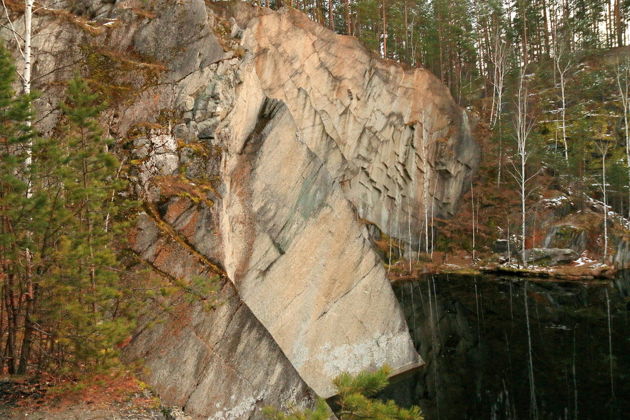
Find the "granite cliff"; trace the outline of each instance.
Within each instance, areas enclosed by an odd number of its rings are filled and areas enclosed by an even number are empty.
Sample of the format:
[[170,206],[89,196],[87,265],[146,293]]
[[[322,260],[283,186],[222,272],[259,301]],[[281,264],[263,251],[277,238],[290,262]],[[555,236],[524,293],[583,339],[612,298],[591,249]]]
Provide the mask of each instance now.
[[128,361],[142,360],[146,368],[145,379],[170,403],[182,406],[192,416],[216,418],[258,418],[260,406],[311,406],[316,395],[327,397],[334,393],[331,380],[342,371],[355,372],[387,364],[403,372],[420,364],[400,307],[385,276],[384,264],[371,243],[368,225],[405,243],[409,253],[420,246],[426,214],[443,218],[452,215],[478,161],[479,150],[471,138],[465,113],[455,104],[446,87],[427,70],[406,68],[377,58],[353,38],[334,34],[292,9],[273,11],[240,3],[206,4],[203,0],[155,1],[73,1],[66,11],[41,8],[35,17],[35,81],[43,96],[37,102],[42,132],[54,130],[63,82],[79,70],[108,97],[109,106],[102,120],[128,165],[144,210],[132,235],[134,252],[159,275],[177,281],[213,278],[220,282],[219,303],[214,309],[175,296],[172,311],[157,311],[139,330],[125,351]]

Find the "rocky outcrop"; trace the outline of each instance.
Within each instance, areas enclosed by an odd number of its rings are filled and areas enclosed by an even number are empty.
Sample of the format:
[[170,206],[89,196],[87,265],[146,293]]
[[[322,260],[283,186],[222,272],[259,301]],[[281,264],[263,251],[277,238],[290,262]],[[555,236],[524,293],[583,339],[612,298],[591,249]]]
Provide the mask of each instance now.
[[354,372],[387,364],[401,371],[420,364],[403,316],[389,284],[381,260],[371,245],[366,222],[406,244],[408,253],[419,246],[427,218],[450,216],[475,167],[479,151],[470,137],[466,116],[440,81],[424,69],[409,69],[373,56],[353,38],[336,35],[289,8],[276,12],[239,3],[208,6],[201,0],[143,2],[124,0],[76,8],[90,17],[37,14],[35,25],[46,29],[47,37],[36,37],[36,76],[42,95],[43,131],[54,129],[61,83],[73,73],[69,62],[81,63],[84,72],[111,101],[103,118],[121,153],[132,153],[128,158],[137,194],[145,201],[145,211],[135,236],[135,251],[160,275],[182,284],[219,277],[218,305],[214,308],[179,297],[173,301],[175,310],[167,314],[158,311],[133,340],[126,355],[131,360],[143,359],[147,367],[146,379],[171,403],[181,405],[196,415],[235,418],[254,416],[260,405],[310,404],[313,390],[323,397],[333,394],[332,379],[342,371]]
[[617,243],[616,250],[613,261],[616,268],[620,270],[626,270],[630,269],[630,239],[626,237],[627,238],[620,238]]
[[580,254],[586,249],[587,239],[587,231],[584,229],[568,224],[569,225],[558,225],[551,227],[544,241],[543,246],[546,248],[558,248],[571,249]]
[[554,266],[564,264],[568,264],[578,259],[579,255],[574,249],[550,248],[532,248],[524,250],[524,256],[528,264],[548,266]]

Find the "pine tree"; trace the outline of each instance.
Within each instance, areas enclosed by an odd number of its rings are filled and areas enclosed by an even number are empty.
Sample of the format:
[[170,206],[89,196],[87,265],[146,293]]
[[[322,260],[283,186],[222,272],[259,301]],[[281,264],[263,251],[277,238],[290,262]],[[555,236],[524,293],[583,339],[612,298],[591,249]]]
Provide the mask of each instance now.
[[32,137],[32,133],[28,124],[30,117],[30,96],[16,96],[12,88],[14,80],[15,70],[8,52],[0,44],[0,211],[0,280],[3,286],[2,308],[6,316],[0,331],[6,331],[2,359],[3,363],[9,373],[17,373],[20,348],[18,331],[22,328],[27,316],[28,304],[33,298],[32,286],[28,287],[28,279],[31,274],[31,264],[25,264],[27,254],[33,247],[34,238],[29,229],[29,222],[32,218],[41,216],[41,203],[38,196],[29,197],[28,192],[33,173],[32,168],[25,164],[30,152],[29,147]]
[[[388,385],[388,378],[391,372],[390,368],[384,367],[374,372],[363,372],[353,376],[345,372],[333,380],[338,393],[337,403],[339,407],[336,414],[340,420],[378,419],[383,420],[423,420],[420,409],[414,406],[408,409],[400,408],[392,401],[385,402],[374,397]],[[285,414],[273,408],[264,409],[266,416],[273,420],[321,420],[330,418],[330,411],[324,400],[319,400],[314,410],[295,411],[289,414]]]
[[116,198],[118,191],[125,186],[116,178],[120,165],[109,150],[109,142],[102,137],[97,118],[104,106],[102,100],[90,91],[85,81],[77,77],[69,83],[66,102],[62,105],[61,134],[53,139],[34,136],[29,123],[31,96],[16,96],[12,89],[15,71],[9,54],[0,46],[0,281],[2,285],[0,304],[0,340],[3,367],[11,374],[24,374],[33,366],[64,371],[107,368],[116,358],[115,344],[127,336],[132,325],[135,298],[119,275],[123,266],[119,258],[121,232],[128,224],[122,223],[120,215],[134,203]]
[[57,332],[60,341],[65,344],[63,351],[72,355],[72,363],[87,363],[105,364],[115,355],[114,344],[119,341],[128,333],[130,326],[129,321],[123,317],[114,317],[114,308],[125,289],[117,269],[121,266],[116,253],[116,231],[108,227],[108,218],[116,218],[121,209],[111,199],[112,191],[121,188],[120,181],[116,180],[116,173],[119,163],[108,150],[109,144],[103,137],[96,118],[104,107],[98,95],[91,92],[84,80],[75,77],[68,85],[67,100],[62,106],[65,122],[65,132],[61,139],[59,160],[63,163],[57,171],[63,187],[63,207],[67,217],[58,242],[60,258],[54,275],[48,281],[55,304],[51,314],[58,323]]

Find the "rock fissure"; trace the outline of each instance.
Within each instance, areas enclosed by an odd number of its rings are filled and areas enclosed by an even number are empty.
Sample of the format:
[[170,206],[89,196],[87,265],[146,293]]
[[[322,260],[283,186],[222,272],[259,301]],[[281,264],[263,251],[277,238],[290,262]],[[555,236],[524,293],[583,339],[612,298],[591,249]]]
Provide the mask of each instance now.
[[152,203],[145,203],[144,207],[150,217],[154,220],[157,227],[165,234],[173,240],[179,243],[189,250],[198,260],[216,274],[222,277],[226,275],[225,270],[198,251],[193,244],[192,244],[182,235],[168,223],[162,219]]

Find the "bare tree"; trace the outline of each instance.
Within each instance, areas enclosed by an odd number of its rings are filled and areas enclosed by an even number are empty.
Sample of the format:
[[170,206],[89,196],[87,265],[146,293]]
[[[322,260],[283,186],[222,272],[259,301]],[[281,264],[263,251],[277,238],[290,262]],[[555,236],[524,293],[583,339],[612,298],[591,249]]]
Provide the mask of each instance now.
[[610,147],[610,142],[606,140],[600,140],[595,142],[597,148],[601,156],[602,162],[602,171],[601,175],[602,179],[601,187],[603,206],[602,204],[604,231],[604,240],[603,261],[605,264],[608,254],[608,237],[607,220],[608,214],[607,195],[606,172],[606,161],[607,157]]
[[379,48],[380,54],[382,58],[386,58],[387,56],[388,29],[387,14],[387,0],[380,0],[380,10],[382,22],[382,31],[380,35],[380,44]]
[[471,222],[472,232],[472,263],[475,264],[476,258],[476,250],[475,219],[475,213],[474,186],[472,177],[470,182],[471,194],[471,208],[472,212],[471,216],[472,224]]
[[[554,36],[554,52],[553,56],[554,66],[559,76],[559,85],[561,96],[561,121],[562,139],[564,150],[564,159],[568,164],[568,147],[566,129],[566,76],[572,65],[571,60],[566,51],[565,45],[560,41],[556,33]],[[556,31],[555,26],[553,31]]]
[[[5,16],[7,20],[10,31],[14,37],[17,48],[23,60],[22,72],[17,72],[21,81],[23,94],[30,95],[31,91],[31,84],[32,78],[31,74],[32,66],[32,21],[34,0],[25,0],[24,17],[24,34],[18,33],[10,16],[9,11],[4,0],[2,0],[2,4]],[[27,160],[27,165],[30,165],[31,156],[29,149]],[[31,125],[30,119],[26,124]]]
[[[630,105],[629,91],[630,83],[630,64],[626,58],[624,63],[618,63],[616,69],[616,77],[619,94],[623,110],[624,128],[626,158],[626,162],[628,174],[628,178],[630,179],[630,129],[628,117]],[[630,218],[630,190],[628,199],[629,203],[628,208],[628,215]]]
[[514,170],[512,174],[518,186],[521,203],[521,254],[523,265],[527,266],[525,251],[526,249],[526,201],[528,194],[527,187],[528,183],[536,174],[532,175],[528,177],[527,170],[527,162],[529,157],[528,148],[528,140],[534,123],[529,114],[528,105],[528,92],[526,80],[526,72],[527,64],[521,68],[519,75],[515,120],[514,122],[515,126],[517,149],[516,153],[517,163],[511,162]]
[[500,186],[501,181],[503,158],[503,141],[502,134],[501,119],[503,108],[503,97],[505,81],[505,77],[508,69],[508,64],[509,52],[507,43],[500,25],[496,25],[493,42],[493,48],[491,53],[489,54],[493,69],[492,81],[493,91],[490,121],[490,126],[494,127],[498,122],[499,126],[499,155],[497,161],[497,186]]
[[508,67],[508,45],[504,38],[504,34],[500,25],[497,25],[493,38],[493,47],[489,56],[493,69],[493,73],[491,82],[493,87],[493,93],[490,118],[490,124],[492,128],[499,121],[502,110],[505,79]]

